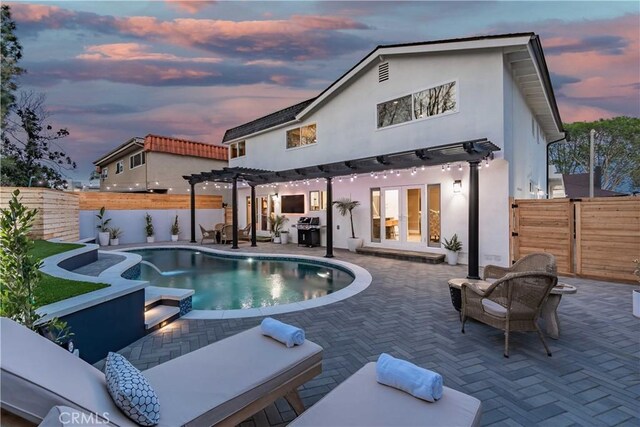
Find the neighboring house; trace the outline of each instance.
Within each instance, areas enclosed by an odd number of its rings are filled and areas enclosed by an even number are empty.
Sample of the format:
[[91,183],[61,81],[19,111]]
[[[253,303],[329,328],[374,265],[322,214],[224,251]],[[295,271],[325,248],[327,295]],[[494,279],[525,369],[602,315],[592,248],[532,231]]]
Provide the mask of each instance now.
[[[206,170],[222,169],[228,165],[228,147],[149,134],[144,138],[134,137],[98,159],[94,163],[100,176],[100,190],[116,192],[153,192],[177,194],[186,194],[190,190],[182,176]],[[199,187],[199,192],[206,193],[215,193],[216,188],[213,184],[207,192],[206,186]]]
[[[500,149],[480,163],[478,196],[479,200],[479,263],[506,265],[509,261],[509,198],[546,197],[546,145],[563,138],[564,133],[539,38],[533,32],[384,46],[379,46],[318,96],[227,131],[222,142],[230,148],[230,166],[279,171],[294,169],[377,156],[384,161],[384,154],[423,149],[486,138]],[[458,234],[464,245],[462,261],[468,246],[470,223],[470,165],[461,161],[432,167],[395,170],[391,164],[385,173],[348,174],[333,179],[333,200],[348,196],[362,204],[354,210],[355,233],[365,240],[365,245],[442,253],[442,238]],[[268,234],[267,216],[282,211],[283,195],[304,195],[304,213],[289,214],[288,228],[294,225],[300,215],[320,216],[321,224],[325,224],[324,181],[311,179],[256,186],[257,231]],[[334,246],[345,248],[349,230],[348,219],[334,215]],[[240,186],[239,225],[249,223],[249,188]]]
[[[588,198],[590,194],[590,187],[589,185],[590,173],[581,173],[579,174],[562,174],[562,178],[565,196],[571,199],[582,198]],[[624,196],[629,194],[603,189],[601,188],[602,176],[602,170],[600,166],[596,166],[594,172],[594,197],[607,197]]]

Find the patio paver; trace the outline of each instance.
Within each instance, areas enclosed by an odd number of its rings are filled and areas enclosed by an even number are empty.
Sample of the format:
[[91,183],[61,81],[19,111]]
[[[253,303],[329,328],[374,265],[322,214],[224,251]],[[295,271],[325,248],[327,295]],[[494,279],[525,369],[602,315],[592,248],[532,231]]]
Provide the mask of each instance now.
[[[458,314],[451,305],[447,283],[448,278],[466,276],[466,266],[434,265],[363,256],[336,249],[336,258],[360,265],[370,271],[374,279],[370,287],[351,298],[329,305],[273,317],[304,327],[308,338],[325,348],[323,373],[299,389],[304,403],[310,406],[369,361],[375,361],[383,351],[441,373],[447,386],[475,396],[483,402],[483,425],[640,425],[640,321],[631,315],[631,285],[572,278],[561,279],[578,287],[578,293],[564,297],[558,310],[562,329],[560,340],[547,339],[554,357],[547,357],[535,333],[512,333],[511,358],[502,357],[503,333],[480,323],[468,322],[465,334],[461,334]],[[214,320],[180,320],[143,338],[120,351],[137,367],[143,370],[259,324],[263,317],[242,319]],[[282,399],[242,424],[243,427],[284,425],[295,416],[286,401]],[[241,245],[242,252],[284,252],[323,256],[323,248],[298,248],[294,245],[262,244],[257,248]]]

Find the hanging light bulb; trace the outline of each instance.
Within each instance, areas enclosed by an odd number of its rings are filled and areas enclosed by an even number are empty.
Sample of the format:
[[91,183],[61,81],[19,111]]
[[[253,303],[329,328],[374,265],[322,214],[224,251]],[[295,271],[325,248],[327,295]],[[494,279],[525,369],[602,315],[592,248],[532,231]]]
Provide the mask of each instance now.
[[378,174],[376,173],[377,174],[373,174],[374,179],[378,179]]
[[398,171],[400,170],[396,171],[396,176],[399,177],[400,177],[400,171]]
[[449,162],[447,165],[447,171],[450,171],[451,169]]
[[462,163],[460,163],[458,167],[458,170],[461,171],[462,171]]
[[489,159],[487,159],[489,158],[485,159],[485,167],[489,167]]
[[376,175],[373,171],[372,173],[371,171],[370,176],[375,178],[375,174]]
[[342,181],[342,177],[339,177],[338,181],[341,183]]
[[424,171],[425,170],[425,166],[423,164],[421,167],[421,171]]
[[354,177],[352,175],[350,178],[350,182],[353,182],[354,181]]
[[482,162],[478,162],[478,164],[477,168],[480,169],[482,168]]
[[443,164],[441,168],[442,172],[446,171],[445,170],[445,165]]
[[383,175],[383,179],[386,179],[387,177],[387,172],[384,172]]
[[319,182],[319,178],[316,178],[316,182]]

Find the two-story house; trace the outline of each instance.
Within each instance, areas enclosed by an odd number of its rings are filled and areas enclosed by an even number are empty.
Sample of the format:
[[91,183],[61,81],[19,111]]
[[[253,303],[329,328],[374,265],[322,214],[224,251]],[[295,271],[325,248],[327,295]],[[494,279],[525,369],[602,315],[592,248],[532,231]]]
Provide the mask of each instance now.
[[[118,147],[102,156],[94,162],[97,171],[100,175],[100,191],[113,192],[151,192],[177,194],[187,194],[190,189],[181,176],[206,170],[222,169],[228,165],[228,148],[224,146],[148,134],[145,138],[134,137]],[[206,186],[200,186],[199,191],[205,194],[224,192],[224,187],[212,185],[207,190]]]
[[[477,264],[508,264],[510,198],[539,198],[547,195],[546,147],[548,143],[562,139],[564,134],[539,36],[532,33],[521,33],[383,46],[375,49],[316,97],[229,130],[222,141],[229,147],[230,167],[273,171],[298,170],[300,178],[256,187],[257,231],[268,234],[268,215],[282,213],[284,196],[295,195],[305,203],[303,209],[286,207],[290,228],[300,215],[320,217],[321,224],[325,224],[327,206],[324,179],[303,179],[315,166],[344,162],[348,167],[352,160],[372,157],[384,164],[385,155],[406,151],[424,155],[426,163],[437,146],[453,152],[468,147],[464,141],[489,140],[495,148],[481,160],[433,163],[426,167],[396,168],[390,162],[386,169],[362,173],[357,169],[332,178],[333,200],[345,197],[361,202],[353,212],[356,234],[365,240],[365,245],[442,253],[442,239],[457,234],[463,242],[462,262],[470,245]],[[350,233],[348,219],[334,215],[334,228],[324,233],[332,233],[334,246],[344,248]],[[250,222],[250,194],[247,186],[240,186],[238,215],[241,226]]]

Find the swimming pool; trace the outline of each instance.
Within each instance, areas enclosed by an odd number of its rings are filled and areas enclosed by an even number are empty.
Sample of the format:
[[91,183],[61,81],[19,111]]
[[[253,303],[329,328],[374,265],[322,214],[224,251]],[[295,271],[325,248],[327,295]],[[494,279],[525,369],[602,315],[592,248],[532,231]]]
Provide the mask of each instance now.
[[345,288],[354,281],[354,275],[349,271],[336,265],[313,260],[256,255],[251,257],[209,253],[199,250],[180,248],[161,249],[140,249],[130,251],[142,257],[138,279],[148,281],[154,286],[185,289],[191,289],[195,291],[192,302],[194,310],[233,310],[269,307],[300,302],[328,296]]

